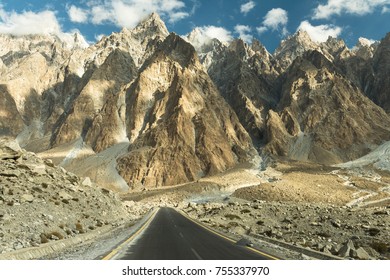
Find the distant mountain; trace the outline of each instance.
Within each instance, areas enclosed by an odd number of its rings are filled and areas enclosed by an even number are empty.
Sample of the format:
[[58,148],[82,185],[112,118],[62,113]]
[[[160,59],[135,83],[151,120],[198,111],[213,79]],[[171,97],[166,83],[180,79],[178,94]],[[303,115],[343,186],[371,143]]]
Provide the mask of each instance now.
[[21,146],[44,156],[80,175],[89,176],[117,189],[152,187],[182,183],[227,170],[242,162],[250,162],[260,154],[331,164],[353,160],[368,153],[390,138],[390,100],[389,85],[390,34],[380,42],[374,42],[361,38],[354,49],[349,49],[341,39],[329,38],[325,43],[315,43],[305,31],[300,31],[284,40],[274,54],[270,54],[258,40],[248,44],[239,39],[227,42],[205,37],[199,28],[182,38],[175,34],[170,34],[161,18],[155,12],[132,30],[125,28],[89,46],[79,33],[70,38],[60,38],[49,35],[22,36],[0,35],[0,135],[15,136]]

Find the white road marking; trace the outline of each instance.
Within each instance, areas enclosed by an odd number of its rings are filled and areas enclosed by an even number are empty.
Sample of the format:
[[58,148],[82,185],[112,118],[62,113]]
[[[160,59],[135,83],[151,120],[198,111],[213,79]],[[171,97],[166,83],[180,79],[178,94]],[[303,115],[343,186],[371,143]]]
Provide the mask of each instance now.
[[202,259],[198,253],[192,248],[191,249],[192,253],[193,252],[197,259],[202,260]]

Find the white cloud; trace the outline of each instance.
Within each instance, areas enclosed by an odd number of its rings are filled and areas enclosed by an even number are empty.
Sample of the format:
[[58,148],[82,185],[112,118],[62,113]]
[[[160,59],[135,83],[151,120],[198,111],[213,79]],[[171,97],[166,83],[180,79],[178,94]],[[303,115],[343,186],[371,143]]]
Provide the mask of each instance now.
[[259,34],[261,34],[267,31],[268,29],[268,28],[264,26],[259,26],[261,27],[257,27],[256,29]]
[[[167,19],[170,23],[174,23],[187,17],[191,14],[185,11],[186,6],[183,0],[108,0],[104,1],[100,0],[92,0],[87,3],[91,8],[91,22],[95,24],[100,24],[110,22],[121,27],[133,28],[142,20],[147,16],[153,12],[159,13],[162,17]],[[198,2],[194,2],[194,6],[196,6]]]
[[101,24],[105,22],[112,21],[114,16],[112,10],[105,9],[104,6],[94,6],[91,11],[92,18],[91,20],[93,24]]
[[382,14],[389,13],[390,13],[390,8],[389,8],[386,6],[385,5],[382,9]]
[[175,12],[177,13],[172,13],[169,18],[169,22],[172,23],[179,21],[189,16],[189,13],[185,12]]
[[261,34],[268,30],[277,31],[281,31],[281,32],[283,36],[287,35],[288,32],[286,26],[288,22],[288,13],[286,10],[279,8],[275,8],[271,10],[265,15],[265,16],[263,20],[262,26],[258,27],[257,30],[258,33]]
[[10,34],[18,36],[33,34],[58,34],[62,33],[60,24],[59,23],[54,12],[52,11],[44,11],[36,13],[30,11],[26,11],[19,14],[15,12],[8,12],[4,10],[0,6],[0,33]]
[[241,5],[240,9],[241,13],[243,13],[245,15],[251,11],[256,5],[257,4],[253,1],[250,1],[246,3]]
[[200,26],[202,27],[197,27],[190,33],[182,37],[188,41],[194,46],[196,50],[201,52],[203,46],[208,45],[212,42],[213,39],[216,39],[223,43],[232,41],[233,37],[230,31],[226,30],[225,28],[214,26]]
[[279,27],[284,26],[287,24],[288,20],[288,12],[280,8],[276,8],[269,11],[264,18],[263,25],[273,30],[277,30]]
[[210,25],[208,26],[198,27],[202,34],[203,35],[211,39],[217,39],[222,42],[228,42],[232,40],[233,39],[232,35],[230,31],[222,27],[212,26],[214,25]]
[[301,30],[305,31],[309,34],[313,41],[318,42],[326,42],[329,36],[336,38],[342,33],[342,28],[337,26],[329,25],[323,25],[315,26],[311,25],[309,21],[302,21],[300,25],[297,30]]
[[21,13],[16,13],[15,11],[9,12],[4,10],[0,4],[0,33],[5,34],[11,34],[16,36],[33,35],[56,35],[71,48],[75,43],[75,33],[77,33],[77,42],[76,43],[83,47],[87,47],[84,37],[80,34],[78,30],[73,30],[69,33],[63,32],[61,26],[58,21],[55,12],[48,10],[36,13],[29,11],[25,11]]
[[88,13],[87,11],[73,5],[69,7],[67,12],[68,12],[69,17],[72,22],[81,23],[86,23],[88,20]]
[[251,27],[250,27],[246,25],[236,25],[234,29],[236,33],[240,34],[239,35],[239,38],[246,42],[251,42],[253,38],[253,36],[249,33],[252,31]]
[[372,13],[376,8],[386,6],[384,5],[390,4],[390,0],[328,0],[327,4],[323,5],[319,5],[314,11],[313,19],[328,19],[334,15],[348,14],[359,15],[363,15]]

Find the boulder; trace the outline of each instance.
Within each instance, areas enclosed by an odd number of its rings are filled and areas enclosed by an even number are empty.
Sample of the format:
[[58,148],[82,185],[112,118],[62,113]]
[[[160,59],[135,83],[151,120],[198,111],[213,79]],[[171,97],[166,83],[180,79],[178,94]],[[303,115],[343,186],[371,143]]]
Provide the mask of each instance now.
[[90,178],[88,177],[86,177],[82,182],[82,186],[87,187],[92,187],[92,182]]
[[364,248],[361,247],[356,250],[351,250],[351,257],[355,258],[356,259],[363,260],[367,260],[371,259],[371,257]]
[[30,203],[34,201],[34,196],[30,194],[25,194],[21,196],[21,202],[28,202]]

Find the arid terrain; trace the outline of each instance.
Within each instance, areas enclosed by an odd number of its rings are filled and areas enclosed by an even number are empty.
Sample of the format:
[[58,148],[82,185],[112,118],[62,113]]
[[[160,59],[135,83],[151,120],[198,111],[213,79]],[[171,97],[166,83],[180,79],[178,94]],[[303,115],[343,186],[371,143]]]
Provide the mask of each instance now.
[[[31,249],[67,247],[72,240],[78,240],[78,244],[104,236],[110,246],[100,248],[98,253],[82,257],[98,258],[126,236],[123,229],[140,223],[159,207],[172,207],[220,232],[250,239],[263,239],[317,251],[338,258],[367,259],[390,259],[390,120],[389,109],[390,33],[377,41],[361,38],[351,48],[340,38],[329,37],[320,41],[313,39],[307,31],[300,29],[283,39],[272,54],[255,38],[249,43],[241,38],[223,41],[205,36],[200,27],[183,36],[170,32],[158,13],[152,13],[130,28],[124,28],[89,44],[77,32],[66,41],[54,34],[0,35],[0,258],[6,258]],[[43,253],[35,258],[46,258]],[[163,210],[169,216],[171,210]]]

